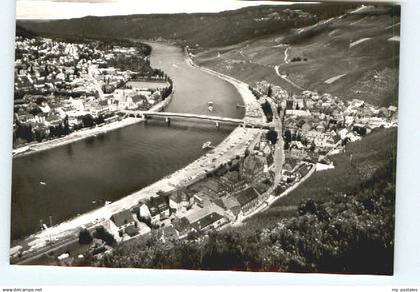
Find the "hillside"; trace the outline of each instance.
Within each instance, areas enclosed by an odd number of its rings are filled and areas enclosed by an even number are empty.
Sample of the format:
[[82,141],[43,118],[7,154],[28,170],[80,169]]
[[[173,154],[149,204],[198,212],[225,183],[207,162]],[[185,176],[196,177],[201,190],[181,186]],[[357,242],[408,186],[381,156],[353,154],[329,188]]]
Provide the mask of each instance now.
[[324,4],[320,5],[300,4],[285,6],[269,6],[249,7],[237,10],[218,13],[170,14],[137,15],[102,17],[86,17],[78,19],[46,21],[38,21],[22,20],[18,21],[19,25],[42,35],[57,36],[103,37],[118,38],[159,39],[176,40],[183,44],[198,45],[202,47],[207,47],[228,45],[280,32],[285,32],[294,27],[300,27],[313,24],[320,20],[340,14],[353,5]]
[[372,7],[366,6],[365,9],[357,9],[353,12],[320,21],[314,25],[293,29],[285,33],[280,33],[255,40],[249,40],[239,44],[214,48],[207,50],[194,50],[195,60],[201,65],[235,77],[251,84],[264,79],[270,82],[281,86],[291,92],[298,92],[304,89],[326,92],[336,95],[343,99],[349,99],[358,98],[380,106],[396,105],[398,93],[399,40],[400,20],[398,13],[398,6]]

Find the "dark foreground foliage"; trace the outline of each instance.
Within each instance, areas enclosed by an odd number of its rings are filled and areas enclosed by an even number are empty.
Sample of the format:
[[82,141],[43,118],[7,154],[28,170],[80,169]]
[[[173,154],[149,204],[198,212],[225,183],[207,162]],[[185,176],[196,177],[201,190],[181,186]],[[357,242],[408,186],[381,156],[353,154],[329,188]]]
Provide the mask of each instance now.
[[395,189],[394,178],[395,158],[385,167],[381,168],[355,192],[346,194],[337,193],[330,202],[307,200],[301,203],[295,217],[281,219],[274,227],[247,234],[241,233],[234,229],[212,233],[199,239],[163,241],[155,236],[144,240],[128,242],[117,247],[112,254],[107,255],[98,262],[87,258],[84,264],[108,267],[163,268],[182,269],[269,271],[389,274],[393,274],[393,249]]

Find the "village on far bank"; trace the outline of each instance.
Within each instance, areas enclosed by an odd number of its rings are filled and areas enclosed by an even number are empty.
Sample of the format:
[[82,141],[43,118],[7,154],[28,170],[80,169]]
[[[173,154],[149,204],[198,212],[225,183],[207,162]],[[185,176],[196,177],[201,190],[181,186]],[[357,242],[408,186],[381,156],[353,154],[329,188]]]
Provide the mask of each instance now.
[[[161,190],[147,199],[140,200],[136,206],[117,212],[93,228],[81,228],[77,238],[79,244],[75,250],[66,250],[53,260],[63,265],[75,265],[88,255],[98,259],[111,252],[115,246],[124,242],[155,236],[169,245],[172,240],[197,240],[209,233],[231,225],[240,224],[246,218],[258,212],[301,183],[314,172],[335,168],[330,156],[345,151],[347,143],[359,140],[376,128],[397,127],[398,112],[395,106],[378,108],[361,100],[344,101],[327,93],[322,94],[307,90],[299,94],[290,94],[280,87],[261,80],[249,87],[255,98],[258,109],[252,108],[247,110],[268,123],[281,123],[281,129],[276,130],[252,129],[259,132],[235,158],[207,173],[205,178],[172,190]],[[30,107],[39,109],[37,114],[31,113],[17,114],[16,122],[49,125],[48,116],[64,111],[63,120],[83,122],[69,113],[88,112],[93,118],[100,102],[104,103],[103,109],[121,118],[119,110],[129,108],[147,110],[150,105],[162,98],[162,88],[148,89],[149,94],[139,93],[139,89],[119,88],[118,83],[128,87],[133,73],[109,68],[99,68],[98,62],[119,54],[131,54],[133,48],[114,47],[112,52],[104,51],[100,57],[84,64],[81,60],[80,76],[69,72],[59,84],[74,84],[73,91],[83,85],[91,93],[63,99],[47,98],[41,102],[23,100],[22,106],[16,107],[17,111]],[[63,52],[83,52],[83,45],[45,41],[49,45],[64,48],[60,52],[69,58],[73,54]],[[11,258],[22,256],[22,247],[17,246],[11,250]],[[27,67],[17,74],[22,80],[32,75]],[[170,79],[163,74],[152,77],[171,86]],[[283,144],[280,163],[276,158],[278,142]],[[133,96],[142,96],[143,104],[134,104]],[[29,43],[19,45],[29,51],[33,44]],[[65,72],[65,65],[57,65],[60,71]],[[115,86],[114,90],[103,88],[107,86]],[[31,115],[26,121],[22,118],[26,115]],[[160,94],[156,99],[151,96]]]
[[13,137],[14,154],[30,151],[31,144],[53,140],[84,128],[90,128],[122,120],[127,116],[119,111],[124,109],[135,110],[148,110],[154,105],[168,97],[172,91],[172,80],[159,69],[151,69],[147,50],[140,46],[134,47],[132,43],[118,42],[107,44],[97,41],[89,41],[73,43],[45,38],[28,38],[17,36],[16,41],[14,118]]

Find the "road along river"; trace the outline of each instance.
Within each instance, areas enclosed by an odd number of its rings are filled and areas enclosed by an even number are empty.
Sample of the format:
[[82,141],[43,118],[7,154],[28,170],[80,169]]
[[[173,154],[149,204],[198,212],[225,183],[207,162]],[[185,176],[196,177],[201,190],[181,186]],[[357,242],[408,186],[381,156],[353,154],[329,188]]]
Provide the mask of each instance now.
[[[104,205],[105,201],[115,201],[145,187],[192,162],[204,154],[201,145],[208,140],[217,145],[224,140],[234,128],[223,125],[218,131],[213,123],[192,121],[172,121],[170,128],[166,127],[164,121],[152,121],[147,124],[140,123],[48,150],[13,159],[11,240],[16,240],[38,231],[40,226],[40,220],[49,226],[50,216],[54,225]],[[241,104],[242,100],[237,90],[228,82],[192,66],[185,62],[185,53],[180,47],[153,43],[151,62],[153,67],[162,69],[173,79],[176,90],[167,111],[215,115],[242,119],[245,110],[236,108],[236,104]],[[207,108],[207,101],[214,101],[215,109],[211,114]]]

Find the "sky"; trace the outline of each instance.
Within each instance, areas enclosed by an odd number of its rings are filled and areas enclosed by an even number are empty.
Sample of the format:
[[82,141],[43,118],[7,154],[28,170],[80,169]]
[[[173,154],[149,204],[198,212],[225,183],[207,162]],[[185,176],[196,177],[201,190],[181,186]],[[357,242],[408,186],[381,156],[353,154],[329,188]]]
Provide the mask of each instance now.
[[199,12],[218,12],[226,10],[232,10],[248,6],[267,4],[287,5],[294,2],[256,1],[222,0],[16,0],[16,15],[18,19],[52,19],[75,18],[90,15],[98,16],[117,15],[139,14],[160,13],[177,13],[184,12],[188,13]]

